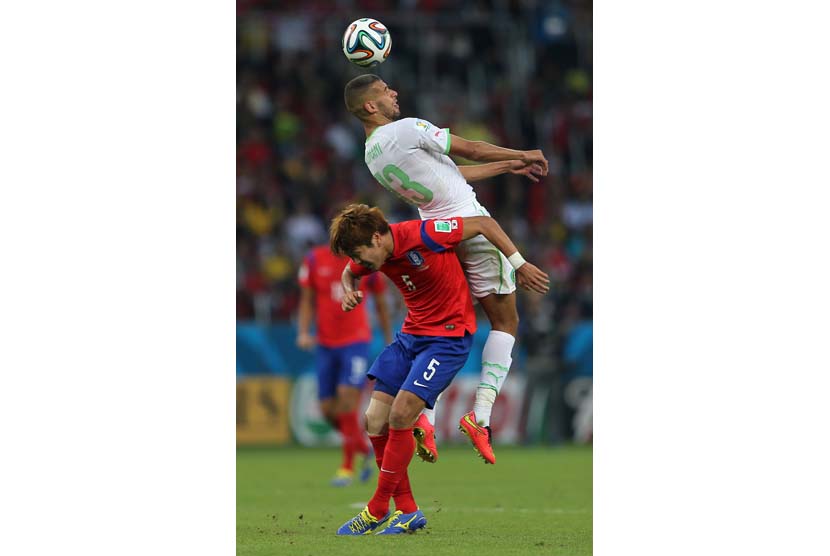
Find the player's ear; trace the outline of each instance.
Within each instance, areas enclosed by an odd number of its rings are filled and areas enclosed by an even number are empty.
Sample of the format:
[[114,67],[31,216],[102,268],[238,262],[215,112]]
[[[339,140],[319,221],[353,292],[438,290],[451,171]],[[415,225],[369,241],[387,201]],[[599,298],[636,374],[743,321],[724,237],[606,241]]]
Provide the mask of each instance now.
[[377,112],[379,110],[378,109],[374,101],[370,100],[366,100],[368,101],[364,102],[363,107],[366,112],[371,115]]

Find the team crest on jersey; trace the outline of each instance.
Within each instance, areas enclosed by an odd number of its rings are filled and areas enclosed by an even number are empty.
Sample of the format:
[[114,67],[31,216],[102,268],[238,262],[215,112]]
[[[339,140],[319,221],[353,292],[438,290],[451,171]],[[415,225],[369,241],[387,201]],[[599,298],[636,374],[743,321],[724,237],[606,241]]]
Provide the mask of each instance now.
[[458,220],[452,220],[448,221],[446,220],[434,220],[434,226],[435,232],[440,232],[449,233],[453,230],[458,228]]
[[422,265],[425,261],[418,251],[414,250],[411,250],[406,253],[407,258],[408,258],[412,265],[417,267]]
[[424,131],[428,131],[430,127],[430,124],[422,120],[418,119],[415,123],[416,128],[420,128],[424,130]]

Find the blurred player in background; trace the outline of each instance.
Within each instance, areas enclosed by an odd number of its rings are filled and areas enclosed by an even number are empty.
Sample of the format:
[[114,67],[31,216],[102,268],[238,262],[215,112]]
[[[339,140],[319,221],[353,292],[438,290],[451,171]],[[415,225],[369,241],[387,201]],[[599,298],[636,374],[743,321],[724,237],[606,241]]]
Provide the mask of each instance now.
[[[313,248],[305,258],[299,270],[300,296],[297,344],[301,349],[310,350],[316,345],[316,364],[320,409],[326,419],[342,436],[343,460],[332,481],[333,486],[348,486],[353,480],[355,454],[363,455],[360,480],[367,481],[371,473],[370,449],[358,420],[357,412],[362,388],[365,384],[371,334],[368,317],[364,307],[345,315],[341,309],[343,293],[340,276],[349,259],[337,256],[326,245]],[[383,278],[376,274],[366,284],[366,289],[374,294],[377,316],[387,344],[392,342],[391,324],[384,294],[386,290]],[[313,313],[315,304],[317,339],[310,334]]]
[[[402,200],[417,207],[422,219],[484,215],[489,217],[489,212],[477,202],[476,195],[469,183],[508,172],[523,175],[534,181],[548,174],[548,162],[540,150],[521,151],[498,147],[482,141],[468,141],[424,120],[412,118],[401,119],[396,93],[376,75],[366,74],[353,79],[345,86],[344,97],[347,109],[363,123],[366,135],[365,162],[379,183]],[[462,417],[459,427],[469,438],[486,463],[496,463],[491,442],[490,418],[493,405],[509,371],[518,325],[515,292],[516,277],[513,268],[524,259],[510,260],[482,235],[463,242],[456,250],[468,280],[472,294],[482,306],[491,324],[491,330],[483,348],[481,376],[472,410]],[[427,410],[415,427],[419,457],[433,463],[437,458],[434,436],[434,414]],[[458,167],[449,154],[488,164]]]
[[[367,375],[377,380],[366,413],[366,425],[379,469],[378,485],[372,498],[361,512],[338,529],[337,535],[367,535],[385,525],[378,534],[409,533],[426,525],[426,519],[414,500],[407,470],[416,449],[413,439],[413,426],[424,408],[433,406],[437,397],[449,384],[467,360],[476,328],[476,320],[469,289],[459,260],[452,249],[462,241],[483,233],[501,252],[511,253],[511,260],[518,260],[516,247],[493,219],[485,216],[388,223],[380,209],[353,203],[334,218],[330,228],[331,250],[353,260],[342,272],[343,290],[342,310],[349,311],[358,308],[365,295],[358,287],[359,278],[379,270],[392,280],[403,296],[408,312],[401,331],[376,359]],[[546,274],[530,263],[524,262],[516,267],[522,286],[540,293],[548,292],[549,280]],[[395,513],[390,515],[390,498],[395,500]]]

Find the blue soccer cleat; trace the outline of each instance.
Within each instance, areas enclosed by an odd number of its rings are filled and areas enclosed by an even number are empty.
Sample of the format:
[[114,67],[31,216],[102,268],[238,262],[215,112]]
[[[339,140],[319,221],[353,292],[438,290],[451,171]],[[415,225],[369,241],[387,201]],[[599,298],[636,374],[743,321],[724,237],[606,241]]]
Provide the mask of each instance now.
[[417,530],[426,527],[427,521],[421,510],[417,510],[414,512],[405,514],[400,511],[395,511],[387,527],[377,533],[377,535],[413,533]]
[[342,487],[349,486],[352,482],[353,472],[349,470],[341,468],[336,471],[335,477],[331,481],[330,485],[337,487]]
[[364,456],[360,470],[359,477],[360,482],[363,483],[367,482],[370,478],[372,474],[372,468],[374,463],[374,456],[373,452],[370,452]]
[[390,514],[389,512],[381,519],[374,518],[368,511],[367,505],[359,514],[342,525],[336,532],[337,535],[366,535],[370,534],[389,519]]

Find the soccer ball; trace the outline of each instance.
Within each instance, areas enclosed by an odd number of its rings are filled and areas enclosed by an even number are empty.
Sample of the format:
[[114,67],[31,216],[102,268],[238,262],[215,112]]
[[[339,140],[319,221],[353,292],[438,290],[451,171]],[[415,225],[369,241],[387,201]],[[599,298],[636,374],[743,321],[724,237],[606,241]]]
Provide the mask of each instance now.
[[347,60],[361,67],[371,67],[383,62],[389,55],[392,43],[391,35],[385,26],[377,20],[366,18],[362,18],[353,22],[347,27],[342,40],[342,48]]

